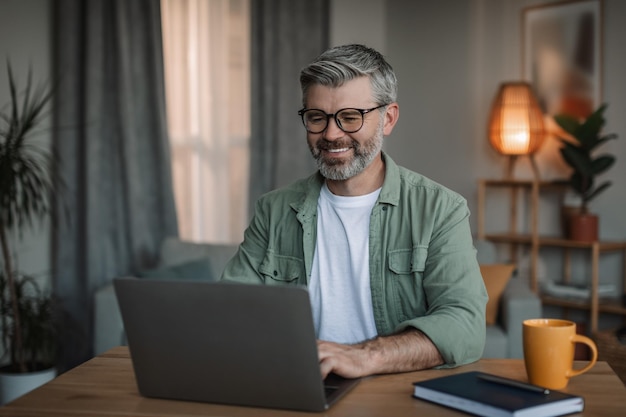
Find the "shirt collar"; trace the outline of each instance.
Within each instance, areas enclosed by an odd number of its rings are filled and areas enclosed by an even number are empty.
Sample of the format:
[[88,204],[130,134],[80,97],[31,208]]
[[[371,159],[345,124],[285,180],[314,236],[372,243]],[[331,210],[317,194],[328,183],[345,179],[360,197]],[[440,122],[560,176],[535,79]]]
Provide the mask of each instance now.
[[392,158],[384,152],[382,152],[382,157],[385,164],[385,178],[378,201],[380,203],[390,204],[396,206],[399,204],[400,194],[400,186],[401,182],[400,177],[400,172],[399,168]]

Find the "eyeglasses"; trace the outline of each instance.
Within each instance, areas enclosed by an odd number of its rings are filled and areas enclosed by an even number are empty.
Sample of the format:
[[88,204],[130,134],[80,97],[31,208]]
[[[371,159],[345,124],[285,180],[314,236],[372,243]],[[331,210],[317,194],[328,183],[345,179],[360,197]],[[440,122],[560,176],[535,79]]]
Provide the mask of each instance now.
[[327,128],[329,120],[332,116],[340,129],[346,133],[354,133],[360,130],[364,123],[364,115],[374,110],[387,106],[387,103],[373,108],[367,109],[346,108],[338,110],[335,114],[330,114],[318,109],[301,109],[298,112],[306,129],[309,133],[321,133]]

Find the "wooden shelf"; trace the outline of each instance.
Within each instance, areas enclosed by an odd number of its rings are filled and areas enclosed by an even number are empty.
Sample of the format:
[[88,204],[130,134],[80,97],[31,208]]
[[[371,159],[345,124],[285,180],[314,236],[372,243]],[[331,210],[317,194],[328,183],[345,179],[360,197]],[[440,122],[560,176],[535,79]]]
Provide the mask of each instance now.
[[540,181],[538,182],[534,180],[520,180],[510,179],[496,180],[490,179],[492,180],[483,179],[478,181],[486,186],[492,187],[515,188],[523,188],[532,189],[535,185],[541,189],[566,190],[570,185],[562,182],[554,181]]
[[[565,248],[592,249],[597,244],[599,250],[603,252],[610,251],[616,251],[626,249],[626,242],[616,241],[579,242],[558,237],[537,236],[537,243],[542,246],[547,246]],[[529,234],[499,233],[501,234],[486,234],[484,238],[490,241],[500,243],[507,243],[530,244],[533,242],[533,237]]]
[[[585,310],[591,310],[591,300],[568,298],[561,298],[553,296],[541,295],[541,299],[544,304],[569,308],[573,308]],[[598,307],[599,312],[605,313],[626,315],[626,307],[622,306],[619,299],[608,298],[601,298]]]
[[[600,281],[599,272],[600,256],[606,252],[621,251],[623,263],[622,277],[624,292],[626,294],[626,242],[618,241],[579,242],[556,236],[542,236],[539,232],[539,201],[541,192],[559,193],[562,197],[569,186],[563,182],[507,179],[501,180],[492,180],[480,179],[478,183],[478,222],[477,237],[488,241],[509,245],[511,262],[517,262],[517,246],[527,246],[530,250],[530,285],[532,290],[539,294],[537,271],[537,262],[541,248],[549,247],[561,249],[563,256],[563,282],[569,282],[572,274],[571,261],[573,251],[586,250],[589,255],[591,270],[589,282],[591,293],[589,299],[564,299],[540,294],[543,303],[563,307],[590,310],[591,332],[597,331],[599,313],[610,313],[626,316],[626,308],[619,302],[606,302],[605,299],[599,300],[597,289]],[[487,190],[491,188],[509,189],[509,223],[507,231],[502,233],[489,233],[485,232]],[[528,195],[529,199],[527,203],[529,220],[527,230],[518,230],[518,198],[520,194]]]

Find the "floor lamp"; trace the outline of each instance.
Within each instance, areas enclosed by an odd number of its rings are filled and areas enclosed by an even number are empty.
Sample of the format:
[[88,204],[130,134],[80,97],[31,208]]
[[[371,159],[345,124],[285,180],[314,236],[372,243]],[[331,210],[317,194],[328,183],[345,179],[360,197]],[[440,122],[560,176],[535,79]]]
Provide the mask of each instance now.
[[526,82],[506,82],[501,84],[492,105],[489,123],[489,139],[492,146],[500,153],[509,157],[506,175],[507,179],[513,179],[514,165],[518,156],[529,156],[535,180],[539,181],[540,177],[533,154],[539,149],[543,142],[545,135],[543,113],[533,92],[531,85]]

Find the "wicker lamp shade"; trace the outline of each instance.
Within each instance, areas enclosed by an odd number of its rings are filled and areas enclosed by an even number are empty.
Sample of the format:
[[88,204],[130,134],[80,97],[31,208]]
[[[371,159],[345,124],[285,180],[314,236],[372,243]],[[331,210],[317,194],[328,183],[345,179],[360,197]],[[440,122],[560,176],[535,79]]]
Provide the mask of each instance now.
[[506,155],[530,155],[537,151],[543,143],[544,137],[544,128],[543,113],[537,102],[530,84],[525,82],[509,82],[501,84],[492,106],[489,123],[489,139],[492,146],[500,153]]

